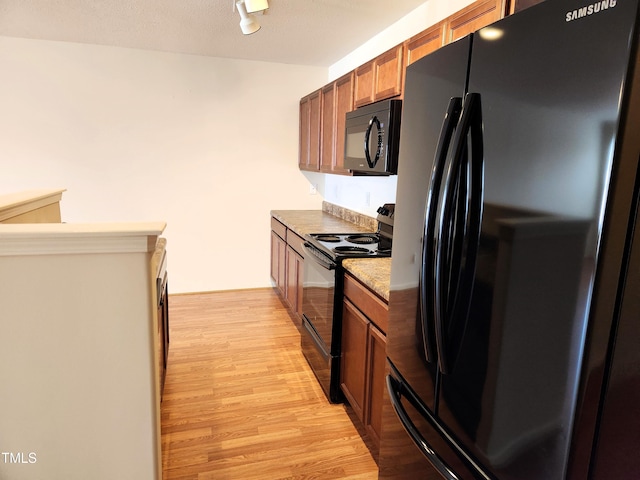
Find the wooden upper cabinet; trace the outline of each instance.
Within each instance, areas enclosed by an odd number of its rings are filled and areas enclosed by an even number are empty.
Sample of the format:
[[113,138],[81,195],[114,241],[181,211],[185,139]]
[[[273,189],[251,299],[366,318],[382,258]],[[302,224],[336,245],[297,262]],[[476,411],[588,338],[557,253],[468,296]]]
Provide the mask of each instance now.
[[346,114],[354,109],[354,97],[353,93],[354,83],[354,72],[350,72],[333,82],[333,98],[334,102],[333,107],[334,114],[333,129],[333,141],[332,145],[333,151],[333,156],[331,170],[334,173],[350,174],[349,170],[345,169],[344,164],[345,130]]
[[439,23],[416,35],[406,41],[404,46],[405,62],[405,67],[410,65],[413,63],[443,46],[444,42],[444,32],[445,22],[439,22]]
[[317,171],[320,169],[321,106],[321,90],[317,90],[300,101],[300,130],[299,137],[300,141],[299,150],[299,166],[301,169]]
[[309,96],[301,98],[299,106],[299,158],[298,162],[299,168],[304,169],[308,163],[309,151]]
[[351,72],[335,81],[335,105],[336,119],[335,126],[336,130],[335,141],[335,156],[334,171],[342,173],[346,173],[350,171],[344,168],[345,132],[346,114],[354,109],[354,94],[353,96],[354,73]]
[[320,153],[321,123],[321,91],[318,90],[310,95],[309,118],[309,128],[310,132],[309,139],[309,160],[307,166],[309,170],[319,170],[320,164]]
[[322,88],[321,150],[320,170],[324,172],[350,174],[348,170],[344,168],[344,137],[346,113],[353,110],[353,83],[354,73],[350,72]]
[[374,101],[376,101],[400,95],[402,92],[402,84],[404,71],[403,58],[403,45],[400,44],[376,58],[374,77],[375,82],[374,95]]
[[486,26],[504,17],[506,8],[508,8],[508,0],[478,0],[445,20],[445,44],[452,42]]
[[441,47],[500,19],[515,9],[522,8],[544,0],[479,0],[357,68],[348,74],[303,98],[300,102],[300,122],[299,169],[332,173],[351,174],[344,167],[344,144],[345,114],[355,108],[393,97],[402,96],[404,85],[404,75],[406,67]]
[[336,126],[336,111],[335,107],[336,101],[336,87],[334,82],[322,88],[321,103],[322,103],[321,112],[321,121],[320,162],[320,170],[324,172],[332,172],[335,160],[335,148]]
[[354,105],[357,107],[373,103],[374,99],[374,64],[375,60],[371,60],[355,69],[354,88]]
[[402,84],[404,71],[403,58],[403,45],[400,44],[363,65],[355,69],[354,92],[354,102],[356,107],[363,106],[384,99],[400,95],[402,92]]
[[510,2],[508,14],[513,14],[537,4],[542,2],[544,0],[511,0]]

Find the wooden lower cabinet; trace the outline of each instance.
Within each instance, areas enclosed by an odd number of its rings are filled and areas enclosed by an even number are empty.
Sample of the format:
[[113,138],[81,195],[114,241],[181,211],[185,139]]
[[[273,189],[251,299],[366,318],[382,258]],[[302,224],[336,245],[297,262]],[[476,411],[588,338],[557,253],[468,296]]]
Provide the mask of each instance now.
[[281,295],[285,296],[286,266],[286,243],[276,232],[272,230],[271,235],[271,276],[275,283],[277,289]]
[[271,217],[271,261],[270,272],[276,288],[293,313],[297,328],[301,328],[302,308],[302,294],[304,275],[304,261],[302,245],[305,240],[273,217]]
[[379,449],[383,395],[385,382],[386,336],[376,323],[387,326],[387,313],[386,304],[350,275],[345,274],[345,298],[343,304],[341,366],[341,389],[356,415],[362,422],[375,447]]
[[385,386],[386,346],[386,336],[373,324],[369,324],[368,347],[368,367],[369,369],[367,394],[369,399],[368,406],[365,412],[365,419],[364,421],[367,432],[377,446],[379,447],[382,418],[383,397]]
[[291,308],[296,314],[297,326],[301,328],[302,306],[303,272],[304,258],[295,250],[289,245],[287,245],[286,252],[286,284],[285,299]]
[[368,337],[368,333],[370,322],[349,300],[345,298],[343,306],[342,333],[341,374],[341,388],[347,400],[360,420],[364,422],[365,397]]

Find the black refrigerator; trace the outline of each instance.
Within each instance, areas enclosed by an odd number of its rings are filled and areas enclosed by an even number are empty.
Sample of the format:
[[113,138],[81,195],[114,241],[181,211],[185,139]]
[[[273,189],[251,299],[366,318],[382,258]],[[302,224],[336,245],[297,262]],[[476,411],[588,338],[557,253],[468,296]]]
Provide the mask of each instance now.
[[401,126],[387,343],[388,370],[379,461],[381,479],[476,479],[524,480],[640,478],[640,240],[635,230],[638,206],[640,143],[640,77],[638,55],[638,0],[547,0],[434,52],[407,68]]

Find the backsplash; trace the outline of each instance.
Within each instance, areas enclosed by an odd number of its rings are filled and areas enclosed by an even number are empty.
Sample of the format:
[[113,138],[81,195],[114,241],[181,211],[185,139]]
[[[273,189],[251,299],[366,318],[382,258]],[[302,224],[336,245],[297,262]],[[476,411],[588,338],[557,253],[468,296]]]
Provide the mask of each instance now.
[[323,200],[322,207],[323,211],[365,228],[372,230],[376,230],[378,224],[376,219],[352,210],[331,203]]

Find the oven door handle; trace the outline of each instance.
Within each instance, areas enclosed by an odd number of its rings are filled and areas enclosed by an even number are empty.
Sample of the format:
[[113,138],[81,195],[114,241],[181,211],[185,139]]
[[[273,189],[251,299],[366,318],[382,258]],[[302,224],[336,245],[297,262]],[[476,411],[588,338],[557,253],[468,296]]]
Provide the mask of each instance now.
[[308,255],[305,255],[304,259],[313,259],[317,263],[328,270],[332,270],[336,268],[336,263],[308,242],[304,242],[303,247],[305,251]]

